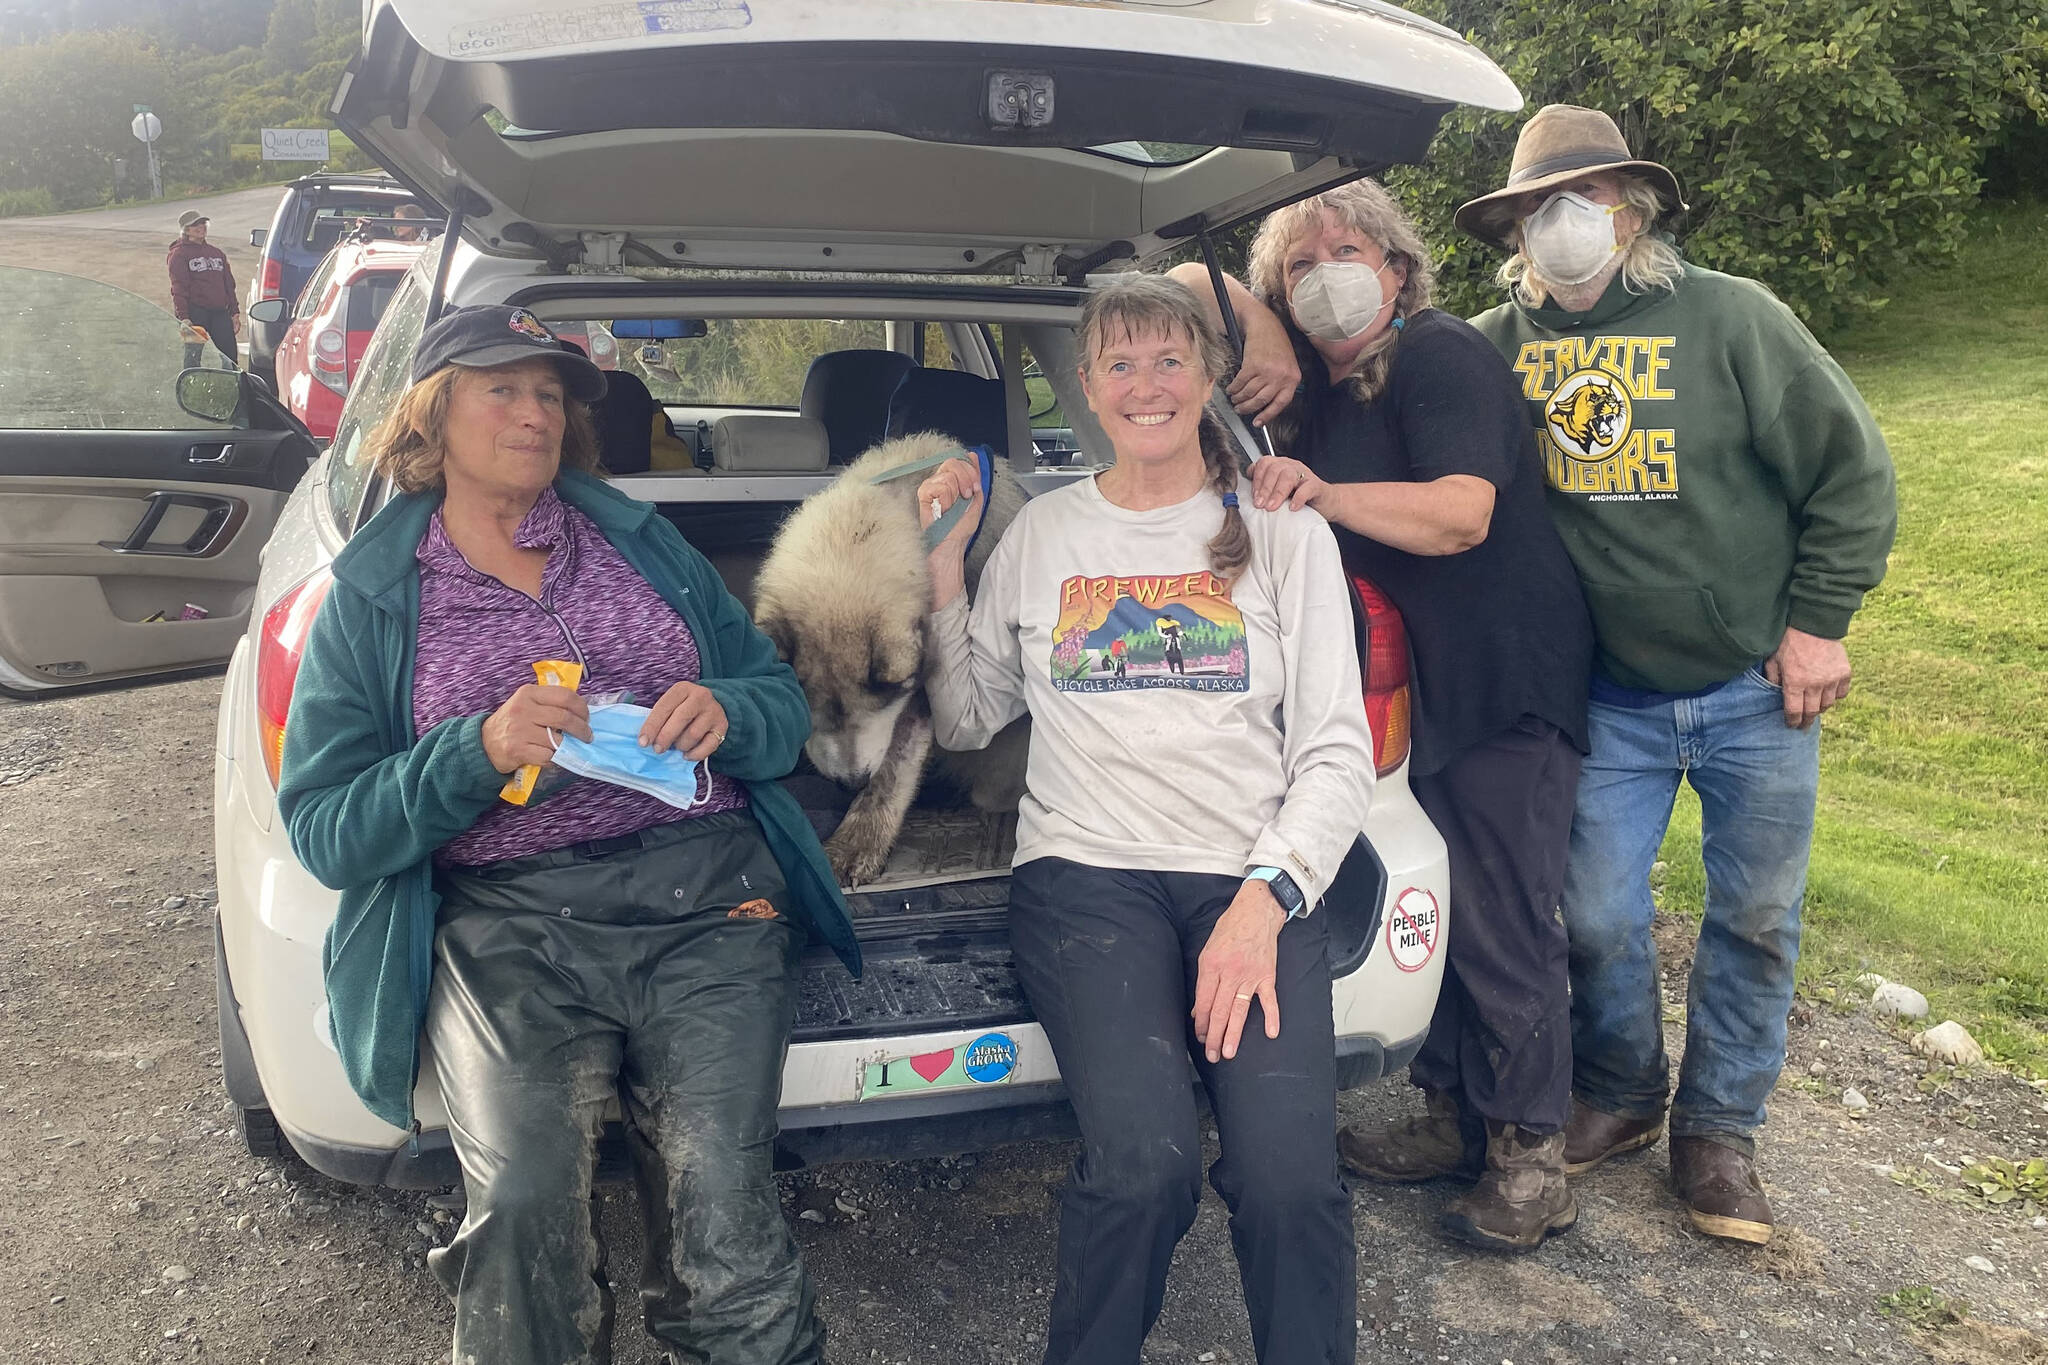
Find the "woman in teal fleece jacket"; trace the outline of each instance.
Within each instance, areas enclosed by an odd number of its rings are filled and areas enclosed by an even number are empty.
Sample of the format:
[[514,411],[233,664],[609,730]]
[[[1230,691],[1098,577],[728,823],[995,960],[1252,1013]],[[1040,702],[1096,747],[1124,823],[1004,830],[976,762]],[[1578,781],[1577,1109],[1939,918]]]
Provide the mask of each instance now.
[[[604,1360],[612,1313],[587,1204],[598,1126],[613,1095],[625,1103],[649,1208],[669,1211],[648,1234],[663,1284],[642,1291],[650,1332],[702,1360],[814,1361],[822,1343],[811,1290],[783,1224],[771,1176],[775,1107],[805,931],[828,941],[854,972],[860,964],[845,906],[809,821],[776,781],[793,767],[811,723],[800,685],[704,558],[656,511],[571,466],[596,464],[583,397],[603,378],[520,309],[475,307],[449,313],[422,336],[411,391],[378,435],[381,468],[405,491],[349,541],[305,646],[288,722],[278,802],[300,862],[343,896],[322,953],[332,1032],[350,1082],[374,1114],[416,1132],[411,1100],[425,1028],[470,1197],[463,1229],[431,1262],[457,1303],[455,1360]],[[500,802],[509,762],[501,718],[518,699],[460,714],[462,689],[495,686],[541,657],[570,657],[588,644],[586,690],[610,690],[664,648],[694,653],[696,677],[666,673],[639,698],[708,692],[720,731],[693,738],[713,814],[617,814],[622,790],[582,779],[522,811]],[[661,631],[617,638],[619,601],[636,595]],[[524,554],[542,587],[529,592],[478,569]],[[595,817],[622,836],[556,843],[549,825],[587,834]],[[487,545],[474,530],[490,500],[508,539]],[[535,622],[560,627],[543,652],[518,652]]]

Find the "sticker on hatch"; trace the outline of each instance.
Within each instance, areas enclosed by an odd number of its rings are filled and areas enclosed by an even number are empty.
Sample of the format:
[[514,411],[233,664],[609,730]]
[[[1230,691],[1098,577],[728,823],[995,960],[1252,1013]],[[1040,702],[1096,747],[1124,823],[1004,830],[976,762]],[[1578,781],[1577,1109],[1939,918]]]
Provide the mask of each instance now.
[[584,6],[574,11],[540,12],[517,15],[493,22],[467,25],[452,28],[448,41],[450,55],[457,58],[487,57],[539,49],[745,28],[754,20],[746,0],[629,0],[625,3]]
[[1411,887],[1404,890],[1396,900],[1386,926],[1387,943],[1396,965],[1400,970],[1411,973],[1421,970],[1433,956],[1441,936],[1439,905],[1435,896],[1427,889]]
[[1007,1033],[993,1032],[952,1048],[924,1054],[886,1058],[864,1063],[859,1100],[906,1095],[925,1091],[970,1085],[990,1085],[1008,1081],[1015,1073],[1019,1057],[1018,1043]]

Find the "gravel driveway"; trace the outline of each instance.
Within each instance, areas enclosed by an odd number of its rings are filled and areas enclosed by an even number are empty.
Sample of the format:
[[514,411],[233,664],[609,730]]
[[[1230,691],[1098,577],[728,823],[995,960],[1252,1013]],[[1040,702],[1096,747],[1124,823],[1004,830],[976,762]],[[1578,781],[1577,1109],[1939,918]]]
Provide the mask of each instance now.
[[[217,680],[0,706],[0,1182],[0,1360],[48,1365],[135,1361],[329,1361],[381,1365],[444,1360],[451,1313],[422,1266],[427,1246],[447,1239],[453,1199],[343,1187],[295,1163],[267,1164],[242,1152],[219,1080],[212,984],[210,754]],[[1359,1187],[1361,1360],[1494,1364],[1736,1361],[2048,1361],[2048,1314],[2048,1222],[2017,1202],[1996,1208],[1921,1192],[1899,1178],[1951,1191],[1966,1160],[2048,1153],[2048,1094],[1997,1074],[1954,1076],[1925,1064],[1870,1015],[1801,1001],[1792,1034],[1793,1062],[1774,1102],[1763,1168],[1784,1222],[1777,1243],[1761,1252],[1713,1243],[1690,1232],[1664,1190],[1661,1148],[1583,1179],[1579,1229],[1528,1259],[1496,1260],[1439,1239],[1433,1223],[1450,1189]],[[1051,1275],[1055,1193],[1071,1150],[1040,1144],[949,1160],[826,1168],[785,1176],[786,1208],[823,1292],[836,1360],[948,1365],[1035,1361]],[[1183,1247],[1147,1362],[1250,1361],[1223,1211],[1212,1195]],[[1970,1303],[1970,1317],[1929,1334],[1880,1312],[1880,1299],[1916,1285]],[[603,1194],[614,1271],[628,1284],[639,1253],[626,1188]],[[1392,1082],[1346,1097],[1347,1114],[1384,1113],[1413,1102]],[[630,1312],[621,1313],[620,1362],[659,1361]],[[1852,1119],[1838,1097],[1853,1084],[1871,1109]],[[1672,922],[1666,949],[1683,952],[1683,927]]]

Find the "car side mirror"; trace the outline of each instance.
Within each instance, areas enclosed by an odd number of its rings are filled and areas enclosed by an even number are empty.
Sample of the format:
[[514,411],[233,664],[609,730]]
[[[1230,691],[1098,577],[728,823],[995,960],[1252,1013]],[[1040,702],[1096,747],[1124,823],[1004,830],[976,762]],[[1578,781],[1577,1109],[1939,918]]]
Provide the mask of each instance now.
[[274,324],[284,321],[288,310],[287,302],[280,298],[269,298],[257,302],[248,308],[247,313],[252,320],[268,324]]
[[175,393],[179,406],[192,415],[214,422],[227,422],[233,418],[241,402],[241,372],[233,370],[196,368],[181,371],[176,382]]
[[252,247],[262,249],[267,245],[268,228],[257,228],[251,230],[249,236],[249,242]]

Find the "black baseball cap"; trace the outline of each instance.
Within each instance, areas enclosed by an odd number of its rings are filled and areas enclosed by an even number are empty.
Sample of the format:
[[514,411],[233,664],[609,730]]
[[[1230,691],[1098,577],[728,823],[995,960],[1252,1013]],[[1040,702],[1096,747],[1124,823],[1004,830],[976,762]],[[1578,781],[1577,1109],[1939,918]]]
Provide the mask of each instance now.
[[478,305],[448,311],[425,330],[413,358],[411,377],[415,384],[450,364],[484,369],[536,358],[556,360],[571,396],[586,403],[604,397],[607,385],[604,373],[571,343],[564,342],[524,308],[500,305]]

